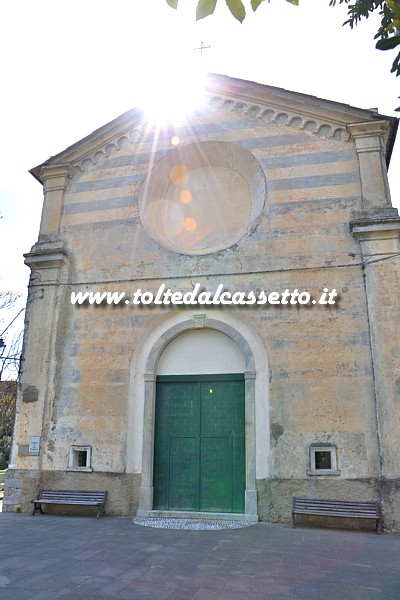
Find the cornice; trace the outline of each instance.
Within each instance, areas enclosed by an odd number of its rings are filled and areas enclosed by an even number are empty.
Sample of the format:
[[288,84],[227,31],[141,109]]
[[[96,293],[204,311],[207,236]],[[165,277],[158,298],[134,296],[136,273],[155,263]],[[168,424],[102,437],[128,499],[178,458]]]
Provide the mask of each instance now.
[[[351,137],[346,128],[348,122],[344,119],[334,118],[329,119],[321,115],[319,117],[313,106],[308,110],[290,105],[288,101],[282,103],[282,98],[278,98],[274,101],[254,103],[254,100],[242,96],[207,93],[206,98],[206,106],[226,112],[232,112],[250,119],[258,120],[268,124],[274,124],[284,128],[289,127],[297,130],[304,131],[323,140],[348,141]],[[78,160],[74,162],[74,170],[88,171],[114,153],[131,144],[136,144],[143,135],[143,131],[148,123],[143,119],[140,123],[136,122],[136,126],[113,139],[108,139],[106,144],[95,143],[87,145],[85,154]]]
[[[206,107],[232,113],[267,124],[303,131],[322,140],[347,141],[351,138],[348,124],[370,123],[373,128],[378,120],[387,122],[388,132],[392,130],[396,119],[380,115],[372,110],[365,110],[299,93],[252,82],[248,82],[220,75],[210,75],[206,88]],[[68,164],[73,166],[72,174],[90,169],[109,156],[130,144],[136,144],[143,134],[146,119],[141,108],[136,108],[125,113],[92,133],[80,141],[30,171],[43,184],[44,169],[61,164]]]
[[275,102],[270,100],[263,102],[254,102],[254,100],[244,97],[233,96],[226,94],[209,94],[207,98],[209,105],[218,109],[244,115],[248,118],[258,120],[268,124],[270,123],[305,131],[322,139],[332,139],[340,141],[349,141],[350,135],[346,130],[346,123],[336,118],[328,118],[314,110],[306,110],[297,106],[291,106],[289,102],[282,102],[281,98]]
[[237,79],[222,75],[208,74],[206,90],[208,94],[215,96],[226,96],[252,104],[260,105],[270,105],[285,110],[303,111],[309,116],[316,116],[321,119],[325,118],[343,126],[349,123],[373,121],[380,119],[392,122],[399,121],[394,117],[379,114],[378,109],[366,109],[352,106],[346,103],[334,101],[295,91],[250,81]]
[[381,136],[387,134],[389,127],[389,123],[384,120],[376,120],[378,121],[353,123],[348,125],[348,128],[351,134],[354,139],[366,137],[371,137],[372,135],[376,135]]
[[[272,103],[256,104],[232,97],[225,94],[218,96],[212,95],[206,96],[206,106],[214,109],[232,112],[250,119],[258,120],[268,124],[274,124],[286,128],[291,128],[306,132],[323,140],[347,141],[351,138],[350,134],[346,129],[346,124],[333,120],[317,119],[311,111],[290,110],[288,107],[285,113],[281,105]],[[92,169],[110,156],[129,145],[135,145],[142,137],[145,129],[149,124],[144,120],[130,130],[112,140],[107,140],[107,144],[99,144],[87,145],[86,151],[80,159],[74,162],[74,172],[84,172]]]
[[77,172],[84,172],[89,171],[109,157],[130,145],[136,145],[143,135],[143,129],[146,124],[145,120],[141,124],[128,131],[112,140],[108,140],[106,144],[101,145],[97,144],[92,148],[88,148],[89,152],[87,152],[79,159],[74,164],[74,174]]
[[71,164],[67,163],[63,163],[59,164],[55,164],[44,166],[40,169],[40,174],[41,178],[45,185],[45,192],[54,191],[65,190],[70,176],[73,172],[73,168]]
[[386,146],[390,132],[390,125],[388,121],[382,120],[376,120],[378,121],[355,123],[350,124],[346,127],[349,133],[356,143],[357,150],[359,153],[368,152],[375,150],[383,150]]
[[120,149],[124,144],[136,142],[141,136],[142,129],[145,122],[142,111],[137,108],[127,112],[105,125],[96,130],[81,140],[29,171],[39,182],[43,184],[42,170],[47,168],[51,168],[56,165],[63,164],[68,164],[72,169],[72,175],[77,171],[85,170],[80,167],[86,159],[93,164],[97,164],[97,162],[115,151]]
[[25,259],[24,263],[33,270],[50,269],[58,268],[60,266],[64,263],[68,256],[66,249],[61,247],[57,248],[45,249],[31,251],[31,252],[24,254]]
[[25,263],[31,270],[30,285],[47,284],[53,284],[58,282],[61,268],[68,260],[68,252],[61,244],[61,240],[55,240],[46,242],[38,242],[34,245],[29,253],[24,254],[25,259]]
[[396,217],[392,218],[381,218],[361,219],[350,222],[350,230],[355,237],[361,241],[388,240],[389,239],[400,239],[400,217]]

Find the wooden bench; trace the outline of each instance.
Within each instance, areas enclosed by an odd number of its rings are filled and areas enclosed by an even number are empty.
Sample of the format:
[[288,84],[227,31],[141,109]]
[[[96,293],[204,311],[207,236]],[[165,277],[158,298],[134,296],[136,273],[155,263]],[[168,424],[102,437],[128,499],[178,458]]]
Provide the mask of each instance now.
[[42,514],[43,512],[41,505],[43,504],[62,505],[71,505],[94,506],[98,506],[97,519],[104,513],[104,508],[106,499],[107,491],[88,491],[54,490],[42,490],[40,493],[38,498],[30,501],[35,505],[32,514],[33,516],[38,509]]
[[295,527],[295,516],[299,514],[304,515],[311,515],[327,517],[331,517],[354,518],[375,520],[376,524],[375,527],[377,533],[381,533],[383,524],[383,519],[380,512],[380,508],[378,503],[374,501],[349,501],[337,500],[313,499],[293,497],[292,522],[292,526]]

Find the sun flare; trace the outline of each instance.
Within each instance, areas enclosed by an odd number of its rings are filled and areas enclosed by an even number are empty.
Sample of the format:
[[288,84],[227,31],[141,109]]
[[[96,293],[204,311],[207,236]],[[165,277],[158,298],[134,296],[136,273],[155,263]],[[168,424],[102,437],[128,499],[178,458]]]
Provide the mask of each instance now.
[[204,104],[204,99],[206,83],[206,74],[192,57],[186,59],[180,54],[170,51],[168,56],[153,64],[140,79],[141,79],[137,95],[138,104],[144,111],[146,118],[151,121],[159,123],[167,121],[179,121]]

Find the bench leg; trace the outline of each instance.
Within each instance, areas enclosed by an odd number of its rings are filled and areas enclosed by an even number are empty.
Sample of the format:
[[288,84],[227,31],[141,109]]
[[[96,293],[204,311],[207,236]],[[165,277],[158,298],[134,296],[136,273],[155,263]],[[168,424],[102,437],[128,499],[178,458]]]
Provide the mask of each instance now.
[[34,503],[34,508],[32,514],[32,515],[36,515],[35,514],[38,509],[42,515],[43,513],[43,511],[40,503]]
[[295,513],[292,512],[292,527],[295,528]]

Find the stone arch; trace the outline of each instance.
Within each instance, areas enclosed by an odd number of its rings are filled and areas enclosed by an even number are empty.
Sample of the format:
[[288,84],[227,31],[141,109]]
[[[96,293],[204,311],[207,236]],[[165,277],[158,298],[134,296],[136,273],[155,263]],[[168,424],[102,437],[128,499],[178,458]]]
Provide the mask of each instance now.
[[127,459],[127,471],[141,473],[141,480],[138,515],[149,516],[153,507],[153,465],[155,402],[157,365],[163,351],[174,338],[185,332],[202,328],[213,329],[225,334],[236,344],[243,354],[245,367],[246,461],[245,519],[257,520],[257,504],[256,477],[262,478],[269,475],[269,452],[268,383],[269,377],[267,355],[261,339],[256,331],[248,321],[232,312],[216,310],[209,310],[202,314],[186,311],[161,319],[143,337],[134,354],[132,362],[128,414]]
[[217,329],[203,327],[199,329],[191,329],[178,335],[166,345],[160,356],[157,367],[157,376],[169,376],[216,375],[243,374],[246,370],[243,352],[231,338]]

